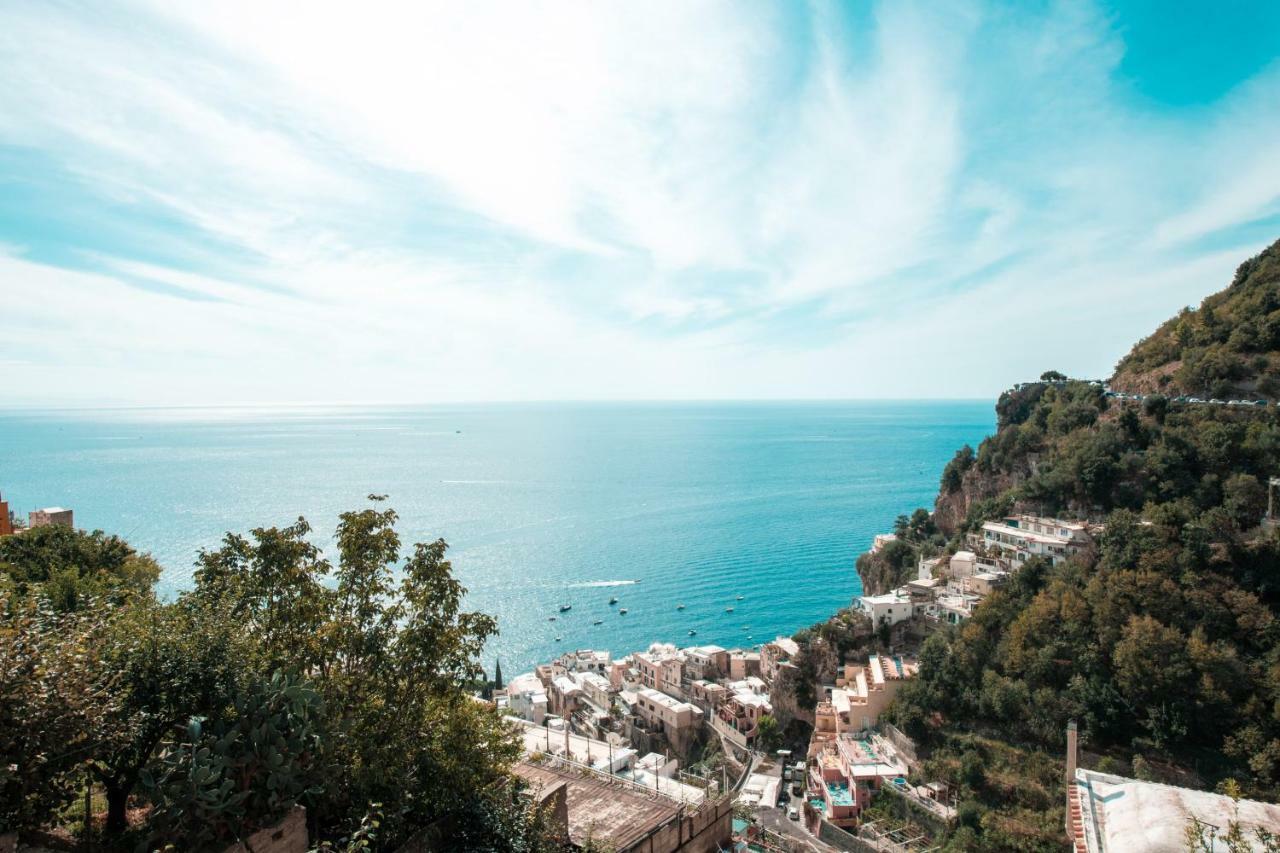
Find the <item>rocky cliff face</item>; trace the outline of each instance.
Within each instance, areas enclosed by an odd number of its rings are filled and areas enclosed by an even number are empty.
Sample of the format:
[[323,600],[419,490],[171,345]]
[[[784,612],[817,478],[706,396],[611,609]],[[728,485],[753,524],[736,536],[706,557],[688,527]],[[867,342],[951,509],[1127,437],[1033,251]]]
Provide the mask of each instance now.
[[1000,495],[1017,485],[1022,478],[1006,472],[984,472],[975,467],[964,473],[959,488],[949,492],[940,491],[935,501],[934,522],[947,537],[953,536],[959,531],[976,507],[998,499]]

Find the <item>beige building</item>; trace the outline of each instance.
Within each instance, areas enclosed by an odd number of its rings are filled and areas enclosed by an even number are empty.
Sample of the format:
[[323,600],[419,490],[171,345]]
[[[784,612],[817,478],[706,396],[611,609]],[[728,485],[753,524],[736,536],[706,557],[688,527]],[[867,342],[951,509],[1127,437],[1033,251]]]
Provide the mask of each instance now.
[[686,688],[687,700],[703,709],[707,713],[711,713],[727,700],[729,693],[728,689],[721,684],[700,679],[690,682]]
[[794,640],[788,637],[778,636],[771,642],[765,644],[761,647],[760,658],[760,675],[766,681],[771,683],[776,679],[779,669],[783,667],[794,666],[793,662],[799,653],[799,646]]
[[681,685],[683,674],[683,662],[679,653],[673,645],[653,644],[647,652],[637,653],[632,656],[632,664],[637,673],[640,684],[646,687],[676,696],[683,695]]
[[736,650],[730,653],[729,672],[729,678],[733,680],[741,680],[751,676],[759,676],[761,672],[761,656],[759,652]]
[[919,672],[916,660],[895,656],[871,655],[866,666],[846,665],[842,678],[837,679],[837,686],[831,690],[829,699],[819,702],[815,711],[815,732],[833,735],[869,729],[877,724],[879,715],[891,702],[899,687]]
[[723,648],[715,645],[707,645],[688,648],[683,650],[683,677],[691,679],[715,679],[724,677],[729,674],[729,652]]
[[34,528],[48,525],[59,524],[74,527],[73,510],[60,507],[50,507],[29,512],[29,527]]
[[681,701],[649,687],[641,687],[636,693],[636,700],[632,708],[633,712],[642,719],[650,730],[675,733],[700,726],[703,719],[703,712],[693,704]]
[[1258,830],[1280,837],[1280,805],[1243,799],[1235,800],[1223,794],[1134,779],[1078,768],[1077,733],[1074,722],[1068,725],[1066,765],[1067,798],[1065,822],[1073,853],[1178,853],[1190,849],[1186,833],[1194,818],[1203,826],[1205,849],[1228,851],[1227,836],[1231,822],[1239,823],[1247,849],[1262,852],[1275,849],[1262,843]]

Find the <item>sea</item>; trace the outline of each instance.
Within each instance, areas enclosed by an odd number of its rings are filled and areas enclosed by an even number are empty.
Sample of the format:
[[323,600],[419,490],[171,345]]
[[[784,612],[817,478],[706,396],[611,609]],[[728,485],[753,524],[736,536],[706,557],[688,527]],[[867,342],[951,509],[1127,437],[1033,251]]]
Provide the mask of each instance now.
[[551,403],[360,407],[340,406],[0,411],[0,493],[18,514],[54,504],[74,509],[76,526],[118,534],[162,563],[159,593],[170,598],[190,586],[195,557],[228,533],[309,519],[315,542],[331,554],[338,513],[368,506],[368,494],[385,494],[400,518],[398,530],[405,544],[444,537],[455,573],[469,590],[464,606],[496,616],[500,632],[484,650],[486,669],[499,660],[506,678],[575,648],[607,649],[619,656],[661,642],[751,647],[824,619],[861,592],[854,560],[902,514],[932,503],[943,466],[964,443],[975,446],[995,429],[992,401],[849,401],[845,402]]

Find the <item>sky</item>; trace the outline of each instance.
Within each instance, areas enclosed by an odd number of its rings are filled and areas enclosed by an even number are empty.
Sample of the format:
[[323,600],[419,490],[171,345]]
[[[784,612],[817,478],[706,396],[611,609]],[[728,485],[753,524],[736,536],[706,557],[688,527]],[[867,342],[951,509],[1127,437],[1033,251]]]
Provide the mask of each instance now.
[[174,405],[596,399],[988,398],[1049,368],[1088,378],[1106,376],[1131,344],[1180,308],[1226,285],[1238,263],[1280,237],[1280,3],[776,3],[266,3],[258,1],[14,2],[0,5],[0,406]]

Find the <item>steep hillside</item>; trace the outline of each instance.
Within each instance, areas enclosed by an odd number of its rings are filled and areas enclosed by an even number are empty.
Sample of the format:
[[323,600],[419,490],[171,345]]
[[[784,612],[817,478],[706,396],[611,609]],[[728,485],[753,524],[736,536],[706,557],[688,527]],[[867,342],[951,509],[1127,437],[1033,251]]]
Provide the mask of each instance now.
[[1137,383],[1165,374],[1164,391],[1141,401],[1113,398],[1094,382],[1052,380],[1026,384],[1000,396],[997,432],[973,451],[964,447],[944,470],[934,515],[935,533],[905,536],[906,547],[858,563],[877,587],[895,580],[941,540],[943,553],[963,547],[965,533],[1010,510],[1090,519],[1106,525],[1094,548],[1056,567],[1034,560],[979,606],[970,621],[930,636],[921,653],[921,676],[902,689],[891,716],[921,744],[929,774],[951,780],[962,793],[961,826],[947,841],[947,850],[1061,850],[1064,845],[1059,777],[1067,721],[1078,721],[1090,764],[1128,775],[1212,787],[1234,780],[1249,797],[1280,800],[1280,535],[1264,521],[1268,477],[1280,474],[1280,408],[1183,403],[1171,398],[1186,365],[1235,359],[1248,352],[1248,366],[1231,370],[1236,384],[1280,364],[1280,340],[1250,338],[1280,324],[1280,249],[1275,246],[1243,266],[1232,287],[1171,322],[1133,350],[1118,373]]
[[1186,309],[1136,345],[1119,363],[1110,384],[1117,390],[1143,394],[1156,393],[1225,399],[1240,396],[1280,399],[1280,299],[1280,240],[1257,256],[1241,263],[1229,288],[1205,298],[1198,310]]

